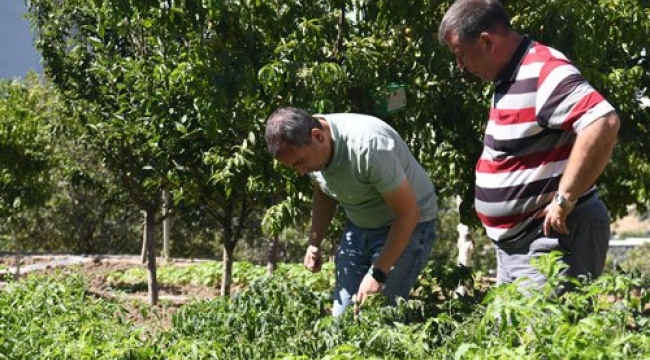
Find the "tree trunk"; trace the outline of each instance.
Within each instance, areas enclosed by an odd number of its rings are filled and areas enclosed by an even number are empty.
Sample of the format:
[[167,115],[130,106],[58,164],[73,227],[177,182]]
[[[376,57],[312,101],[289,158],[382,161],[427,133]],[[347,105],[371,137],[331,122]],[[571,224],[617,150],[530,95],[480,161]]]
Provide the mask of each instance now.
[[231,283],[232,279],[233,254],[234,250],[232,246],[228,246],[225,243],[222,248],[223,250],[222,265],[223,263],[223,270],[221,286],[221,296],[230,296]]
[[232,202],[230,202],[224,215],[223,232],[222,260],[223,270],[220,295],[223,296],[230,296],[230,293],[232,278],[233,254],[235,245],[233,239],[233,226],[232,222],[233,218],[233,209]]
[[270,276],[277,268],[277,257],[279,242],[279,236],[274,234],[269,241],[268,252],[267,272]]
[[142,264],[146,264],[147,260],[147,235],[148,231],[147,226],[147,219],[148,217],[146,212],[144,212],[143,215],[142,229],[143,233],[142,241],[141,258]]
[[148,210],[145,219],[145,237],[144,235],[145,242],[144,247],[146,250],[146,255],[148,274],[148,288],[149,302],[151,306],[157,305],[159,293],[156,271],[156,262],[154,237],[155,219],[155,210]]
[[15,253],[14,266],[15,264],[15,271],[13,275],[13,280],[18,280],[20,277],[20,271],[21,273],[20,266],[21,260],[22,246],[19,245],[13,226],[15,225],[11,224],[10,225],[12,228],[11,233],[12,231],[12,240]]

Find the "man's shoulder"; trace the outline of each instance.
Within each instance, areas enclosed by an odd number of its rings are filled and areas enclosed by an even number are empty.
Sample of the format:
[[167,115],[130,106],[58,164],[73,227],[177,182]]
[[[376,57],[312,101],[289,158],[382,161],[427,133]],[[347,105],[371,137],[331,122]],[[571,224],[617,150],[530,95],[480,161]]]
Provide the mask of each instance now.
[[388,136],[392,136],[397,132],[388,124],[379,118],[369,115],[352,113],[350,114],[331,114],[326,117],[337,129],[340,135],[350,140],[367,140],[375,137]]
[[534,42],[525,56],[520,67],[517,78],[522,79],[538,78],[542,79],[547,77],[549,73],[553,72],[555,69],[568,67],[575,68],[575,65],[560,51],[550,46],[538,42]]
[[344,126],[344,125],[356,127],[360,125],[367,125],[386,124],[384,121],[374,116],[365,114],[357,113],[331,113],[329,114],[320,115],[330,121],[335,123],[339,126]]
[[551,62],[572,63],[569,59],[564,53],[557,49],[548,45],[535,41],[526,55],[526,62],[530,63],[533,62]]

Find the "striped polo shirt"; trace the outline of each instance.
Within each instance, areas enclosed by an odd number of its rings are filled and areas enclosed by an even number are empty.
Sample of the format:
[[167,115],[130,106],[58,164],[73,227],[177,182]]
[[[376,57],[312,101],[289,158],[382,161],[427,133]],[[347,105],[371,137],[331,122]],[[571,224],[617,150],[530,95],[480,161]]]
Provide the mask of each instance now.
[[577,68],[559,51],[524,37],[510,63],[499,76],[493,97],[484,139],[484,148],[476,166],[475,207],[489,237],[495,242],[507,242],[521,240],[529,230],[539,225],[543,218],[535,219],[534,215],[548,205],[556,191],[578,133],[597,119],[614,110],[612,106],[584,79]]

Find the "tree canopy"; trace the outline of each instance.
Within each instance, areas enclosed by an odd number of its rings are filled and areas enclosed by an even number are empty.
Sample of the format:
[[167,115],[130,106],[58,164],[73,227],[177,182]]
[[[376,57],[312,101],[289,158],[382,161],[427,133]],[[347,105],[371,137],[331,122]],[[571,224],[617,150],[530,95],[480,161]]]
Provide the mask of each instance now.
[[[465,200],[462,206],[463,221],[477,223],[472,209],[474,165],[479,153],[491,87],[456,70],[450,52],[435,40],[438,23],[451,1],[418,0],[405,3],[385,0],[294,1],[214,0],[154,1],[30,0],[30,18],[38,34],[37,45],[43,55],[46,75],[62,93],[72,116],[87,130],[84,139],[98,151],[141,208],[158,208],[162,190],[171,190],[176,202],[203,202],[235,244],[248,215],[271,207],[264,224],[276,232],[291,225],[299,214],[295,211],[306,198],[307,182],[272,162],[262,141],[264,121],[277,106],[295,105],[313,112],[361,112],[380,115],[400,132],[431,176],[442,198],[458,194]],[[517,30],[566,53],[581,70],[586,78],[614,104],[624,122],[614,157],[598,184],[613,215],[623,215],[628,204],[647,205],[650,186],[648,110],[640,107],[638,99],[650,82],[648,61],[650,13],[648,1],[600,0],[592,3],[575,0],[533,1],[503,1]],[[398,84],[406,89],[406,108],[391,114],[383,114],[378,105],[390,84]]]
[[52,184],[49,180],[49,174],[55,165],[51,144],[51,134],[53,129],[48,122],[49,117],[56,117],[61,110],[55,96],[47,87],[40,84],[37,75],[31,72],[24,81],[12,80],[0,80],[0,218],[11,218],[19,215],[26,210],[30,211],[45,204],[51,195]]

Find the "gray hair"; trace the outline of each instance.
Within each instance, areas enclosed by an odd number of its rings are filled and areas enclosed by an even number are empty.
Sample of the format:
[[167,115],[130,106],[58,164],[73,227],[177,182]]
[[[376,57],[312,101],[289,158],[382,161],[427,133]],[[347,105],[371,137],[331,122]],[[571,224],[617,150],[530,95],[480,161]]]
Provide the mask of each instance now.
[[265,136],[269,152],[275,158],[282,146],[287,145],[298,146],[298,147],[311,144],[311,130],[314,128],[322,129],[322,124],[308,113],[304,110],[293,107],[284,107],[276,110],[269,118],[266,125]]
[[477,39],[482,32],[487,31],[493,31],[500,28],[508,30],[512,29],[511,22],[502,5],[498,0],[457,0],[451,6],[445,14],[440,24],[438,31],[438,39],[442,44],[446,44],[446,37],[452,33],[458,34],[460,43]]

